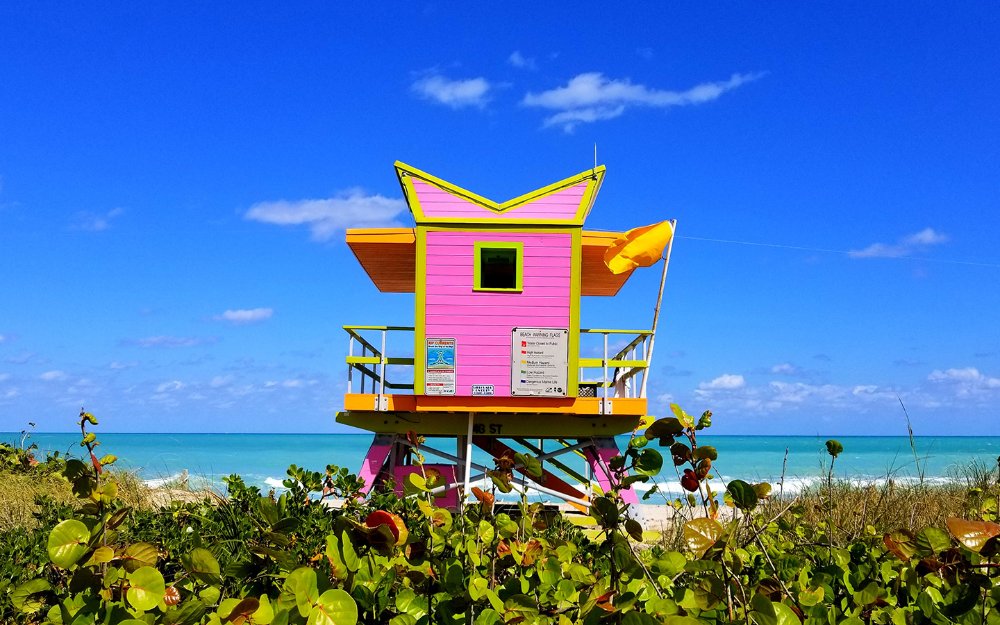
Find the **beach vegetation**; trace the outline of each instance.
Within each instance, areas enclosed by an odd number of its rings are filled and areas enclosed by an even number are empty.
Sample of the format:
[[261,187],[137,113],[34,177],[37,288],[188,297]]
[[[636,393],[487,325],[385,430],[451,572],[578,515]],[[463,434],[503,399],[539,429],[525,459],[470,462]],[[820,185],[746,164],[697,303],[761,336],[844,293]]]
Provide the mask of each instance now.
[[[833,462],[845,449],[834,440],[826,444],[832,461],[825,482],[800,497],[783,497],[768,484],[730,479],[721,493],[711,487],[722,459],[715,448],[699,444],[698,434],[712,425],[710,411],[696,418],[674,405],[670,417],[648,421],[633,434],[624,452],[611,462],[613,488],[593,494],[587,524],[528,500],[513,472],[539,473],[538,459],[522,453],[497,459],[488,489],[478,488],[460,513],[440,508],[434,489],[440,477],[420,463],[420,436],[411,436],[420,470],[406,480],[407,498],[380,491],[363,497],[360,479],[331,464],[322,472],[290,466],[282,494],[264,493],[235,475],[226,479],[227,496],[154,508],[126,499],[113,454],[97,454],[96,417],[83,411],[79,417],[81,456],[55,459],[48,475],[63,482],[74,501],[39,498],[32,526],[0,530],[0,621],[14,623],[141,625],[258,624],[352,625],[356,623],[419,625],[426,623],[651,624],[742,623],[746,625],[963,623],[967,625],[1000,623],[1000,526],[997,507],[1000,469],[978,465],[953,487],[955,497],[927,517],[886,516],[885,509],[900,503],[899,485],[871,491],[834,479]],[[672,465],[686,494],[670,502],[677,511],[677,541],[654,539],[620,494],[628,487],[650,481]],[[904,489],[909,505],[931,507],[931,503]],[[521,494],[517,505],[500,505],[501,493]],[[35,471],[33,463],[18,461],[16,471]],[[654,485],[643,496],[657,496]]]

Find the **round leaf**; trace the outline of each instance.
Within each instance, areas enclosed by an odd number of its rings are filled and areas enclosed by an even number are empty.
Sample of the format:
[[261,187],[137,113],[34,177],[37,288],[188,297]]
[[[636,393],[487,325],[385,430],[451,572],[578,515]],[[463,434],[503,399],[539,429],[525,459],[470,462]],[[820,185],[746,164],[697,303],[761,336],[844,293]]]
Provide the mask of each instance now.
[[692,457],[696,459],[708,459],[714,462],[718,457],[718,453],[715,447],[709,446],[696,447],[692,452]]
[[57,566],[63,568],[71,568],[87,551],[87,543],[90,538],[90,533],[86,525],[76,519],[67,519],[56,525],[51,532],[48,539],[47,550],[50,560]]
[[208,584],[213,584],[218,583],[220,576],[220,567],[218,562],[212,553],[206,549],[202,548],[195,548],[192,552],[182,559],[183,564],[192,575],[201,582]]
[[132,572],[144,566],[155,566],[158,555],[156,549],[148,543],[141,542],[130,545],[126,548],[122,559],[124,568],[128,571]]
[[644,449],[636,460],[635,467],[636,472],[648,476],[654,476],[658,474],[662,468],[663,460],[662,456],[656,449]]
[[989,539],[1000,534],[1000,524],[984,521],[971,521],[953,517],[946,520],[946,524],[951,534],[969,549],[975,552],[979,553]]
[[128,575],[129,588],[126,594],[127,601],[134,609],[144,612],[149,610],[156,606],[165,597],[165,582],[159,571],[152,567],[145,566]]
[[41,601],[36,595],[49,591],[51,587],[48,581],[41,578],[37,578],[24,583],[17,587],[11,596],[11,602],[16,609],[26,613],[33,613],[39,611],[43,605]]
[[718,521],[708,518],[698,518],[687,522],[683,528],[683,533],[688,549],[700,558],[708,549],[715,545],[724,532],[724,528]]
[[758,500],[758,496],[753,486],[746,482],[741,480],[731,480],[727,486],[727,490],[735,506],[743,511],[752,510],[757,504]]

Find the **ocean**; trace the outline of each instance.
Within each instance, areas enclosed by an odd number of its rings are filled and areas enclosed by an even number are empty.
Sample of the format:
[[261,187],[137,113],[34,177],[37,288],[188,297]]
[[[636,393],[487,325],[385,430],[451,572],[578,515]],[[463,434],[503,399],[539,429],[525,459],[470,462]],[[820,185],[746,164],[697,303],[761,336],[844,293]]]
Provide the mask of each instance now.
[[[223,477],[239,473],[248,484],[280,491],[289,464],[322,472],[329,463],[357,471],[373,437],[368,434],[153,434],[99,433],[100,453],[113,453],[120,458],[118,466],[134,471],[152,487],[176,478],[186,470],[192,486],[224,490]],[[862,483],[889,480],[906,481],[923,478],[933,482],[945,481],[973,462],[995,470],[1000,454],[1000,437],[915,437],[916,461],[908,437],[868,437],[848,436],[837,437],[845,449],[834,465],[835,476]],[[780,483],[785,493],[794,493],[818,481],[825,473],[830,461],[825,449],[826,437],[788,436],[706,436],[699,438],[699,445],[714,445],[720,454],[712,472],[723,480],[770,481],[777,492]],[[78,433],[35,433],[28,439],[42,450],[81,455]],[[662,450],[667,461],[658,480],[660,492],[680,493],[667,450]],[[446,452],[455,453],[455,439],[432,439],[428,444]],[[17,444],[20,436],[16,433],[0,433],[0,440]],[[567,463],[582,471],[583,463],[570,454]],[[546,452],[555,449],[556,442],[546,441]],[[485,458],[474,454],[474,460],[485,464]],[[619,437],[619,447],[624,447],[627,437]]]

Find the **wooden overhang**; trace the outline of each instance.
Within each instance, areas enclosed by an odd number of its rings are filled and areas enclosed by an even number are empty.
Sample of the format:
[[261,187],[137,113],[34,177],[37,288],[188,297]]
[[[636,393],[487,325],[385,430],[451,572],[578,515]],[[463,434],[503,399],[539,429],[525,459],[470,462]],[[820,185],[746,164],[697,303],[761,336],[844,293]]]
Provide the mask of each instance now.
[[[413,228],[379,228],[375,229],[348,229],[346,233],[347,244],[375,285],[381,292],[412,293],[415,289],[416,259],[415,233]],[[631,275],[631,271],[616,275],[609,271],[603,260],[605,250],[622,233],[597,231],[582,231],[582,279],[581,294],[585,296],[613,296],[618,292]]]

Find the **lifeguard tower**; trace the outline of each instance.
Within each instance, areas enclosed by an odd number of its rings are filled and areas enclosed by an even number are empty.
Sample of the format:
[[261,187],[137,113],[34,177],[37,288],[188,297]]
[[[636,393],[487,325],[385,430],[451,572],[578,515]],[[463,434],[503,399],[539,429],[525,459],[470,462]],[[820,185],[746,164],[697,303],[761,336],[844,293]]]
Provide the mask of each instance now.
[[[588,504],[592,480],[606,490],[612,485],[608,461],[619,453],[613,436],[632,431],[647,412],[646,382],[655,328],[649,330],[581,329],[580,323],[581,296],[616,296],[634,267],[616,274],[605,264],[605,254],[624,233],[585,231],[584,225],[604,180],[605,167],[597,167],[500,204],[398,161],[394,167],[416,227],[347,230],[346,241],[376,287],[384,293],[415,293],[414,326],[344,325],[349,337],[347,391],[338,421],[376,434],[359,473],[369,489],[392,479],[399,489],[407,475],[422,469],[412,465],[413,432],[427,439],[419,450],[448,462],[432,465],[443,478],[437,489],[444,505],[454,507],[493,467],[473,461],[474,446],[494,459],[511,458],[517,448],[542,462],[541,478],[514,466],[524,485],[582,508]],[[563,454],[583,455],[583,472],[570,466]],[[453,452],[438,448],[447,438],[457,441]],[[633,491],[624,491],[625,500],[636,501]]]

